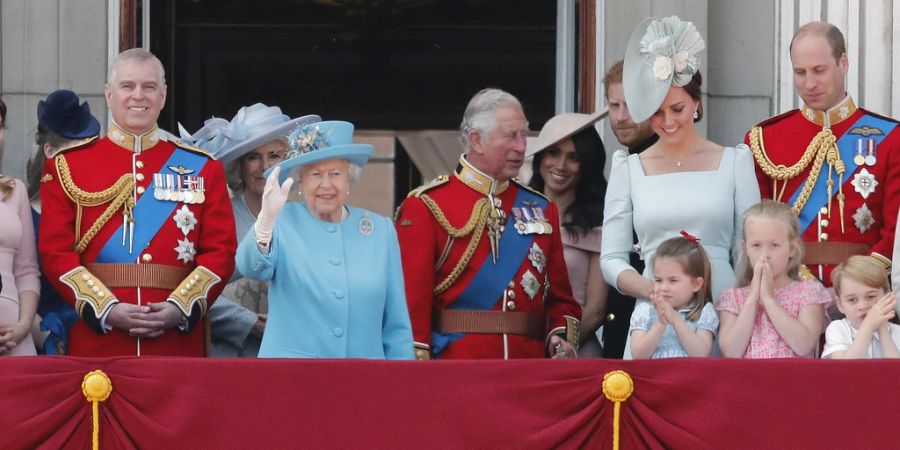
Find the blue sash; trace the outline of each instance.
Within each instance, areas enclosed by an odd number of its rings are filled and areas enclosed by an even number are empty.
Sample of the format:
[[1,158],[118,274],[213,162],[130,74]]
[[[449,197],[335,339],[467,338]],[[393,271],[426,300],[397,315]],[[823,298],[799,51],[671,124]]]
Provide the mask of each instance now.
[[[180,202],[158,200],[154,198],[155,185],[152,183],[138,201],[133,210],[135,223],[132,244],[133,253],[129,253],[128,241],[122,246],[122,235],[124,225],[120,225],[105,244],[98,255],[96,262],[101,263],[124,263],[135,262],[150,241],[160,230]],[[168,168],[181,166],[193,170],[193,174],[199,174],[207,161],[208,157],[177,148],[163,166],[159,173],[179,175]]]
[[[842,160],[846,168],[844,182],[845,186],[851,181],[852,175],[858,167],[854,161],[856,142],[862,135],[851,132],[856,129],[867,127],[871,129],[879,129],[883,133],[864,136],[875,141],[876,147],[892,131],[897,124],[893,122],[866,113],[850,127],[840,138],[836,143]],[[829,202],[827,183],[827,168],[823,168],[811,192],[808,200],[798,215],[802,235],[814,221],[820,209]],[[802,184],[791,198],[789,204],[793,206],[802,190]],[[838,189],[834,188],[831,196],[838,194]]]
[[[527,255],[534,239],[533,235],[521,235],[510,223],[513,219],[511,213],[499,242],[501,252],[499,261],[495,264],[490,256],[486,258],[478,272],[469,284],[449,308],[459,309],[491,310],[507,286],[509,282],[518,271]],[[439,353],[449,344],[463,337],[464,333],[444,333],[432,332],[432,352],[435,358],[439,357]],[[512,207],[522,207],[527,203],[537,203],[538,207],[545,209],[548,204],[547,200],[521,187]]]

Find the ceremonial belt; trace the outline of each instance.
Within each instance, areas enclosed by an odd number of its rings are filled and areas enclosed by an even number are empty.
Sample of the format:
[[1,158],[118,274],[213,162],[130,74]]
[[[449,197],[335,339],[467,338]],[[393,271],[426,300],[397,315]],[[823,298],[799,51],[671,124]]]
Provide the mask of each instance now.
[[836,265],[844,262],[852,256],[869,254],[870,246],[864,244],[848,242],[826,242],[806,242],[804,246],[805,250],[803,263],[808,266],[819,265]]
[[493,334],[513,334],[525,336],[540,340],[544,339],[546,324],[545,318],[541,315],[519,312],[486,311],[480,310],[435,310],[432,325],[435,331],[442,333],[470,333]]
[[193,268],[187,268],[156,264],[121,264],[112,263],[108,264],[85,264],[85,268],[110,288],[120,287],[147,288],[170,290],[175,290],[186,277],[192,272]]

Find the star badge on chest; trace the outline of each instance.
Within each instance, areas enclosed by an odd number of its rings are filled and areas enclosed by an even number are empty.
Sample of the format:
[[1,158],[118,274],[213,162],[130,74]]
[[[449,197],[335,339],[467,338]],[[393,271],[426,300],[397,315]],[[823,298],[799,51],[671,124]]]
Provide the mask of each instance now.
[[879,183],[878,182],[873,174],[869,173],[866,168],[863,168],[855,174],[851,183],[854,187],[854,190],[861,195],[863,199],[865,199],[874,192]]
[[528,258],[532,264],[539,273],[543,273],[546,265],[546,258],[544,253],[537,243],[533,243],[532,247],[530,249]]
[[853,216],[854,221],[857,228],[859,229],[861,233],[864,233],[870,229],[874,225],[875,221],[871,211],[867,206],[868,205],[863,204],[860,208],[857,209]]
[[174,249],[178,255],[177,259],[182,261],[186,263],[193,261],[196,254],[195,244],[186,238],[182,240],[178,240],[178,246]]
[[535,276],[530,270],[526,270],[521,279],[520,284],[526,294],[528,295],[530,300],[533,300],[537,293],[540,288],[541,284]]
[[194,214],[186,205],[183,205],[176,213],[173,218],[179,228],[185,236],[194,229],[198,222]]

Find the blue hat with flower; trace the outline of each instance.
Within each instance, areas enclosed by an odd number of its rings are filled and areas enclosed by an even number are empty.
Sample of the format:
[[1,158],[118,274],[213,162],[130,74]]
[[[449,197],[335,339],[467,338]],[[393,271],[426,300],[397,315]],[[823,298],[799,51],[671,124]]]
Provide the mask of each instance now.
[[316,123],[298,126],[288,137],[289,149],[285,159],[281,162],[265,171],[264,175],[268,177],[275,167],[281,167],[279,182],[283,182],[290,176],[293,170],[304,165],[327,160],[343,159],[360,166],[364,165],[372,155],[374,147],[368,144],[352,144],[354,127],[352,123],[344,121],[323,121]]
[[638,123],[647,120],[655,113],[665,98],[671,86],[682,87],[689,83],[700,66],[697,54],[705,48],[705,43],[692,22],[683,21],[675,15],[664,18],[652,18],[644,20],[635,30],[631,36],[626,51],[623,70],[623,88],[627,105],[633,120]]
[[86,101],[81,103],[77,94],[69,90],[58,90],[49,94],[46,99],[38,102],[37,109],[38,123],[58,136],[68,139],[83,139],[99,135],[100,127],[98,120],[91,114],[89,105]]

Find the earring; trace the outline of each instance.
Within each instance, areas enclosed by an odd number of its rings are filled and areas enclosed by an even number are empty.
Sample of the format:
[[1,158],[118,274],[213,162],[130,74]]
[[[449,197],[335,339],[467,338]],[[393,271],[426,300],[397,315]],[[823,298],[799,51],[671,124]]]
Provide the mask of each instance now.
[[697,110],[695,110],[693,114],[693,119],[695,119],[695,120],[699,119],[699,114]]

